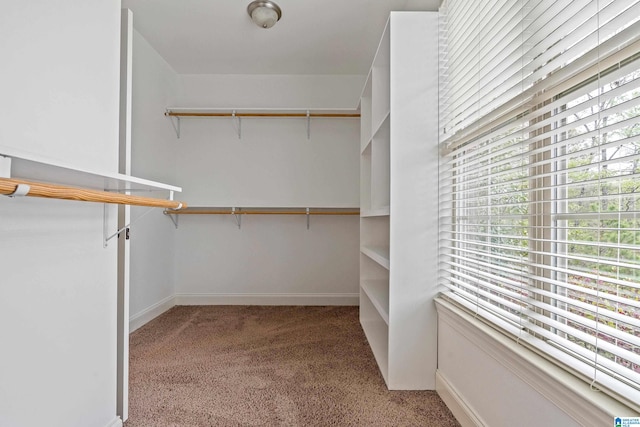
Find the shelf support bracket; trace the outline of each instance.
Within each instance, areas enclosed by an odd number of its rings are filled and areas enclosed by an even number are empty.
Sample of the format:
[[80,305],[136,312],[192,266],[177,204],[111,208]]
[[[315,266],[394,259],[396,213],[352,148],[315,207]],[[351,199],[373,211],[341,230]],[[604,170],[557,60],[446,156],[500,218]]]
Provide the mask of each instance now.
[[[174,217],[169,210],[165,210],[162,212],[170,218],[170,219],[174,224],[176,229],[178,229],[178,222],[179,216],[175,214],[175,219]],[[174,191],[170,189],[168,199],[172,201],[174,200]]]
[[105,249],[108,245],[108,242],[113,238],[117,236],[120,237],[120,234],[124,232],[125,234],[125,239],[128,240],[130,239],[130,229],[133,224],[152,211],[156,209],[153,206],[136,218],[132,220],[126,225],[119,229],[111,235],[107,236],[108,218],[108,204],[104,203],[104,216],[103,229],[104,237],[103,246]]
[[169,115],[169,111],[167,110],[165,114],[168,116],[175,131],[177,136],[177,139],[180,139],[180,131],[181,129],[180,124],[181,126],[180,117],[175,115],[175,123],[173,119],[174,117],[174,116]]
[[11,178],[11,157],[0,156],[0,177],[3,178]]
[[105,248],[108,246],[108,242],[111,238],[107,236],[108,232],[108,222],[109,218],[108,209],[108,204],[104,203],[103,206],[103,248]]
[[306,208],[306,216],[307,226],[307,230],[309,230],[310,226],[310,209],[308,208]]
[[129,234],[131,222],[130,224],[126,225],[105,239],[104,245],[105,249],[108,245],[108,241],[117,236],[119,237],[122,232],[126,232],[125,235],[127,240],[129,240]]
[[237,212],[235,207],[233,207],[231,213],[233,215],[234,215],[235,220],[239,230],[240,228],[241,230],[241,215]]
[[308,110],[306,110],[307,126],[307,140],[310,140],[310,111]]
[[238,139],[241,139],[241,118],[236,115],[236,110],[233,110],[232,113],[232,118],[235,130],[236,130],[238,137]]

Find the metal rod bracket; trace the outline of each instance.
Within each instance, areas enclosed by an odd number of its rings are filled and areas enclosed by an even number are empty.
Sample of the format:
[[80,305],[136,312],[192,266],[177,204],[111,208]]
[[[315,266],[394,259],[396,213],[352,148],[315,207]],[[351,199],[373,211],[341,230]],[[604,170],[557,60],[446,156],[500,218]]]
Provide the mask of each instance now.
[[309,230],[310,226],[310,209],[308,208],[306,208],[306,214],[307,226],[307,230]]
[[241,118],[236,115],[236,110],[233,110],[232,113],[232,118],[235,130],[236,130],[238,137],[238,139],[241,139]]
[[178,229],[178,224],[179,216],[177,215],[172,215],[171,211],[165,210],[162,212],[167,216],[168,216],[171,221],[172,221],[176,229]]
[[[172,116],[170,113],[170,110],[166,109],[168,110],[165,110],[165,116],[169,117],[171,123],[177,136],[177,139],[180,139],[180,129],[181,131],[180,124],[180,116]],[[175,121],[174,122],[174,117],[175,117]]]
[[104,203],[103,206],[103,248],[107,248],[109,239],[107,235],[108,233],[108,224],[109,216],[108,211],[109,207],[107,203]]
[[25,184],[18,184],[16,187],[15,191],[13,193],[7,194],[7,196],[12,198],[26,196],[32,188],[29,185]]
[[306,110],[307,128],[307,140],[310,140],[310,111],[308,110]]
[[234,217],[239,230],[240,228],[241,230],[241,216],[240,214],[236,212],[236,208],[234,207],[233,206],[231,213]]

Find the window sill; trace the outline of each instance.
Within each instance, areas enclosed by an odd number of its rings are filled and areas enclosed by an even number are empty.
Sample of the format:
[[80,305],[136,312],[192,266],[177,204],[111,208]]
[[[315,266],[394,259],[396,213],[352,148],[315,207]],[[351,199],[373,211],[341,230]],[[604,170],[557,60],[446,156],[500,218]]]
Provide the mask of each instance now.
[[[537,392],[582,425],[611,425],[614,416],[631,416],[637,412],[606,394],[591,390],[590,386],[579,378],[527,348],[476,318],[470,313],[444,298],[440,297],[435,299],[438,315],[438,322],[444,322],[461,334],[474,345],[497,361],[505,368],[521,379]],[[476,418],[482,419],[475,414],[470,414]]]

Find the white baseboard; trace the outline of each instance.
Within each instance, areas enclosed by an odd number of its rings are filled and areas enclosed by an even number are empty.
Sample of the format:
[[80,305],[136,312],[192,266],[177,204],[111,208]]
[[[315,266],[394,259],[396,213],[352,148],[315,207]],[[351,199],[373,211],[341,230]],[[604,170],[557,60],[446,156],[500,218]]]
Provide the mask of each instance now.
[[175,295],[175,305],[298,305],[319,306],[323,305],[336,306],[359,306],[359,293],[339,294],[192,294],[184,293]]
[[168,297],[130,317],[129,326],[129,332],[131,333],[176,305],[298,305],[319,306],[323,305],[334,306],[359,306],[359,294],[354,294],[177,294]]
[[460,424],[463,427],[483,427],[485,425],[480,418],[466,403],[462,397],[456,391],[445,377],[438,371],[436,371],[436,390],[438,394]]
[[108,423],[105,427],[123,427],[123,423],[120,417],[116,417],[115,419]]
[[129,334],[147,323],[162,314],[176,305],[175,300],[175,296],[171,295],[155,304],[132,316],[130,316],[129,325]]

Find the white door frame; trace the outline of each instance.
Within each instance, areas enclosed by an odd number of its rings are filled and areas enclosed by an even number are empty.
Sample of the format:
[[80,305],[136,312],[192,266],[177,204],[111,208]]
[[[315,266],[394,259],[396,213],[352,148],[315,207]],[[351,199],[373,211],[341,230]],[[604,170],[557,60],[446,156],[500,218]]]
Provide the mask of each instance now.
[[[119,234],[118,243],[117,324],[117,379],[116,414],[125,422],[128,417],[129,361],[129,286],[130,264],[130,252],[129,229]],[[131,171],[131,134],[132,78],[133,16],[131,11],[127,9],[121,9],[121,44],[120,65],[120,109],[119,132],[119,173],[130,175]],[[130,224],[130,205],[118,205],[118,231]]]

